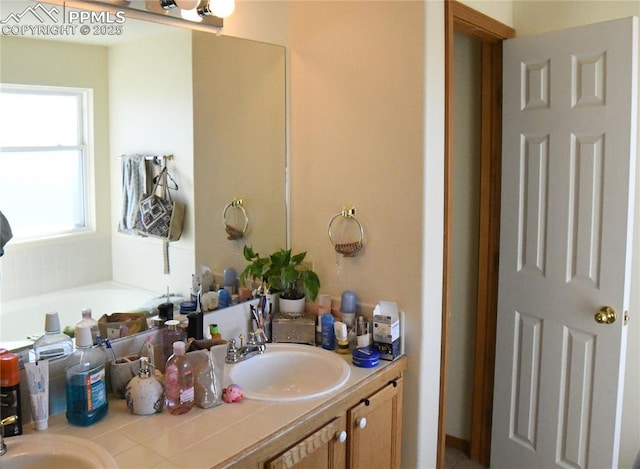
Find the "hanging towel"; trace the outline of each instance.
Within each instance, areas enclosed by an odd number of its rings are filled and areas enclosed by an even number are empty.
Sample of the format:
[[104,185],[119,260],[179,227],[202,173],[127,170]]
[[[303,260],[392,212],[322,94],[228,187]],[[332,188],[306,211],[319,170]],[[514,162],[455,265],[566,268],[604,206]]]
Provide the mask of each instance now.
[[4,215],[0,211],[0,258],[4,253],[4,247],[9,240],[13,237],[12,231],[8,221]]
[[119,222],[118,231],[127,234],[137,234],[133,229],[138,209],[138,205],[145,191],[147,184],[147,175],[144,155],[126,155],[122,157],[122,214]]

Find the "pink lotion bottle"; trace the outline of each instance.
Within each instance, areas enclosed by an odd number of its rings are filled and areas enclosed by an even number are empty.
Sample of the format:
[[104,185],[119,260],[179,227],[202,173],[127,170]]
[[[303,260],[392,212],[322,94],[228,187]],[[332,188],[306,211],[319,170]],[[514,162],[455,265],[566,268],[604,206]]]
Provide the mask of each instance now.
[[194,381],[195,379],[193,367],[189,360],[185,355],[185,343],[181,341],[177,341],[173,343],[173,353],[167,361],[165,369],[165,383],[166,407],[172,415],[179,415],[189,412],[194,405],[195,392],[194,391]]

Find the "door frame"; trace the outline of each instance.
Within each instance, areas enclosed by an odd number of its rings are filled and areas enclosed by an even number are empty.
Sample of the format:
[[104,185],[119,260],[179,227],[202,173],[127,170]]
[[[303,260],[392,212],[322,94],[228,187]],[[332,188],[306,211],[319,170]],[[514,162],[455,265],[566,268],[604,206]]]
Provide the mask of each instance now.
[[516,36],[513,29],[455,0],[445,0],[445,139],[444,224],[443,247],[444,253],[440,397],[438,424],[438,467],[444,467],[445,449],[448,342],[450,314],[451,266],[453,202],[453,149],[454,127],[453,112],[454,32],[458,31],[481,40],[481,96],[480,201],[478,280],[471,432],[469,452],[470,458],[484,465],[489,465],[491,442],[491,428],[495,354],[495,339],[497,308],[499,243],[502,115],[502,41]]

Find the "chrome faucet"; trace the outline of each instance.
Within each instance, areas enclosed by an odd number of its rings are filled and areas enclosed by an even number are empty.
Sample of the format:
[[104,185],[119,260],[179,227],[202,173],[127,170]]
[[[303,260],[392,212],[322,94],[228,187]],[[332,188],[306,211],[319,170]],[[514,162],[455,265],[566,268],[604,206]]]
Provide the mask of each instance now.
[[18,418],[15,414],[5,418],[0,421],[0,456],[4,455],[7,451],[6,443],[5,445],[4,440],[4,426],[16,423],[18,419]]
[[244,347],[241,340],[240,347],[236,347],[236,339],[231,339],[227,347],[226,354],[225,363],[230,364],[241,362],[259,354],[263,354],[266,350],[266,345],[267,341],[263,329],[259,329],[249,333],[247,343]]

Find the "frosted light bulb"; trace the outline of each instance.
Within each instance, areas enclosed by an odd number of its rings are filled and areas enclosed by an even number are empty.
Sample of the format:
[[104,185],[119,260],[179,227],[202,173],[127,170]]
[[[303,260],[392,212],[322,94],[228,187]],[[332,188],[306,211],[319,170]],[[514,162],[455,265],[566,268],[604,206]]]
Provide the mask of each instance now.
[[234,12],[235,8],[235,0],[209,0],[209,8],[212,13],[216,16],[220,18],[225,18],[229,16]]
[[186,10],[182,9],[184,10],[181,10],[181,17],[186,20],[194,22],[200,22],[202,21],[202,17],[201,17],[196,9],[192,9]]

